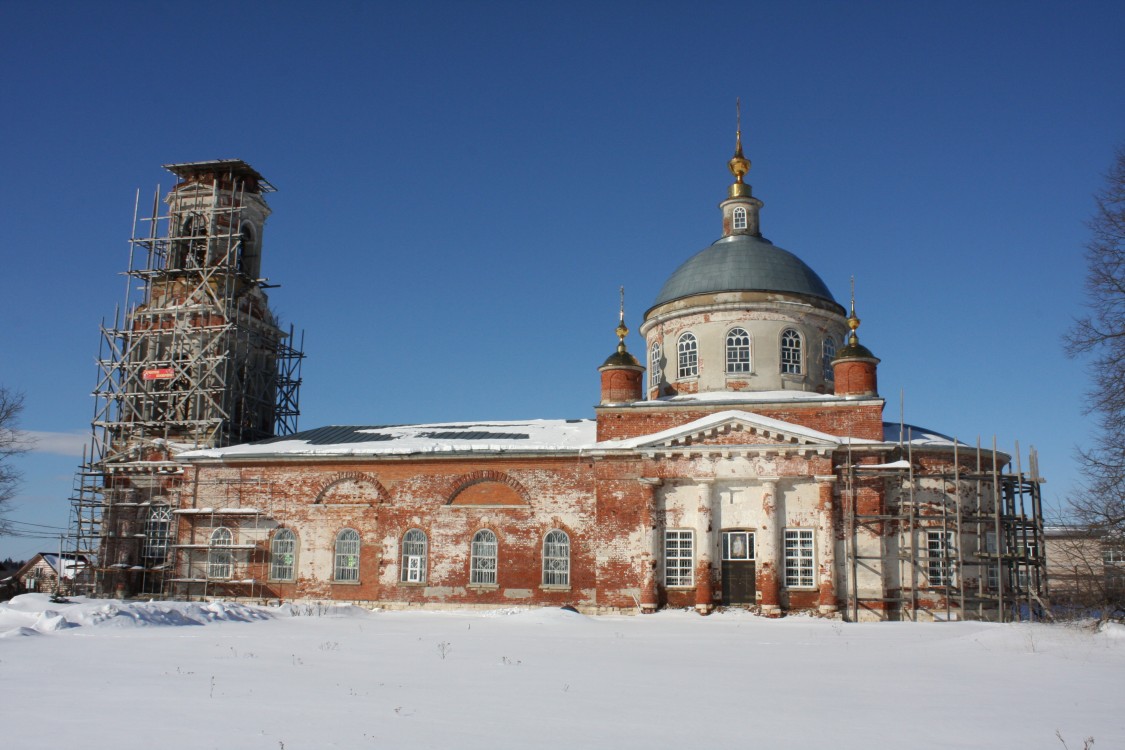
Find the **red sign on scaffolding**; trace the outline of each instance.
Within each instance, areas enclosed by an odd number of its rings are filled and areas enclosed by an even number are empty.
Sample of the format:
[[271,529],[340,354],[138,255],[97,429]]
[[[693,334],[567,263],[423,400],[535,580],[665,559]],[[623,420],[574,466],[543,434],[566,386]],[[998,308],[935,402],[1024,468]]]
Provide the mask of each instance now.
[[158,368],[156,369],[147,369],[143,371],[143,380],[155,380],[172,379],[174,376],[174,370],[171,368]]

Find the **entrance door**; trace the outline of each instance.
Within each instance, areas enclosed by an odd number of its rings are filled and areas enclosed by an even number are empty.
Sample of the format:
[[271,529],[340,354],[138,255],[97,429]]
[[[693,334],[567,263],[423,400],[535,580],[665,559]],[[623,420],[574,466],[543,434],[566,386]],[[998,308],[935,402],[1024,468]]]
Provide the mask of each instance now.
[[722,531],[722,552],[721,567],[722,601],[723,605],[751,605],[755,603],[755,579],[754,532],[742,530]]

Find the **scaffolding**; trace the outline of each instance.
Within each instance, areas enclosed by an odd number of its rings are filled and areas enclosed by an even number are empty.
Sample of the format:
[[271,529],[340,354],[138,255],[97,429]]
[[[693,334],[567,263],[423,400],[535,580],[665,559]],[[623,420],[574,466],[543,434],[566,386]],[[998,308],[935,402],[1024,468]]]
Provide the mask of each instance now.
[[154,196],[151,215],[141,219],[139,191],[135,205],[124,301],[109,324],[102,322],[91,438],[73,485],[70,536],[74,552],[96,560],[86,590],[99,594],[162,591],[175,560],[169,551],[174,534],[183,467],[175,458],[182,451],[256,441],[297,431],[303,350],[292,326],[283,331],[267,302],[268,280],[260,277],[262,228],[270,211],[262,196],[275,190],[258,172],[240,160],[165,165],[179,180],[161,207],[159,186]]
[[274,519],[275,483],[260,477],[243,477],[239,475],[194,482],[174,512],[180,532],[169,548],[170,567],[176,574],[165,579],[165,594],[180,599],[205,598],[211,596],[259,598],[272,595],[268,588],[270,534],[279,527]]
[[[1041,619],[1049,615],[1041,489],[1037,455],[1033,447],[1029,454],[1029,472],[1024,472],[1017,442],[1014,471],[1001,471],[1003,453],[983,451],[978,441],[975,452],[964,453],[965,445],[954,440],[951,453],[917,456],[909,437],[888,463],[867,465],[850,460],[845,468],[844,517],[846,604],[851,621],[867,618],[1008,621]],[[880,485],[885,498],[878,507],[863,501],[861,487]]]

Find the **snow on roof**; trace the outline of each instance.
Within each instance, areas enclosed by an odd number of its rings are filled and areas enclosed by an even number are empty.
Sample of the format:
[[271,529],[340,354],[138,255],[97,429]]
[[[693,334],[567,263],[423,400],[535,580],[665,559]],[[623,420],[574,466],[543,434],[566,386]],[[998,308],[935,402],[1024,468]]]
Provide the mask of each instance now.
[[338,456],[342,455],[377,456],[483,452],[487,453],[558,452],[575,451],[592,446],[595,442],[596,424],[592,419],[542,420],[438,423],[413,425],[357,426],[328,426],[253,443],[220,448],[189,451],[179,455],[181,459],[254,457],[259,456]]
[[[410,425],[328,426],[247,444],[187,451],[177,457],[186,460],[214,458],[222,459],[285,456],[397,456],[474,453],[535,453],[574,452],[591,449],[620,449],[649,444],[716,426],[733,418],[751,422],[764,428],[822,443],[873,445],[878,441],[837,436],[744,410],[734,409],[721,411],[664,431],[622,440],[596,442],[596,423],[593,419],[455,422]],[[699,394],[698,400],[715,402],[731,398],[747,401],[777,401],[779,396],[795,401],[788,390],[750,394]],[[953,439],[923,428],[908,426],[912,446],[952,447]],[[898,423],[884,423],[884,441],[898,444]],[[800,398],[833,398],[798,391]],[[667,404],[669,400],[641,404]],[[674,397],[676,401],[689,399]]]
[[[80,556],[76,559],[74,555],[64,553],[62,556],[63,561],[62,566],[62,574],[63,578],[73,578],[77,572],[85,568],[89,564],[84,556]],[[60,569],[58,553],[39,553],[41,557],[54,571],[59,572]]]
[[879,464],[859,464],[855,468],[863,470],[887,470],[910,469],[912,464],[905,459],[892,462]]
[[955,443],[960,447],[969,447],[967,444],[948,436],[929,429],[907,424],[901,426],[901,432],[899,423],[884,422],[884,441],[890,443],[898,443],[909,444],[915,447],[939,447],[952,448]]

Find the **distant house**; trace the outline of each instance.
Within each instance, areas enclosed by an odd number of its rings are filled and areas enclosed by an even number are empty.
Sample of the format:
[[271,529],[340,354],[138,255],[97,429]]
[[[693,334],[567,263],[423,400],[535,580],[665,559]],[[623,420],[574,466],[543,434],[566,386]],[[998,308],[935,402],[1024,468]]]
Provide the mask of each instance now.
[[1045,537],[1046,570],[1052,603],[1056,605],[1098,608],[1115,603],[1119,606],[1125,602],[1125,553],[1117,542],[1101,533],[1077,526],[1046,526]]
[[[73,591],[76,578],[80,579],[86,576],[90,561],[83,555],[64,553],[61,556],[57,553],[39,552],[15,573],[16,586],[18,593],[27,593],[34,592],[67,594]],[[61,588],[59,584],[60,572],[62,581]]]

